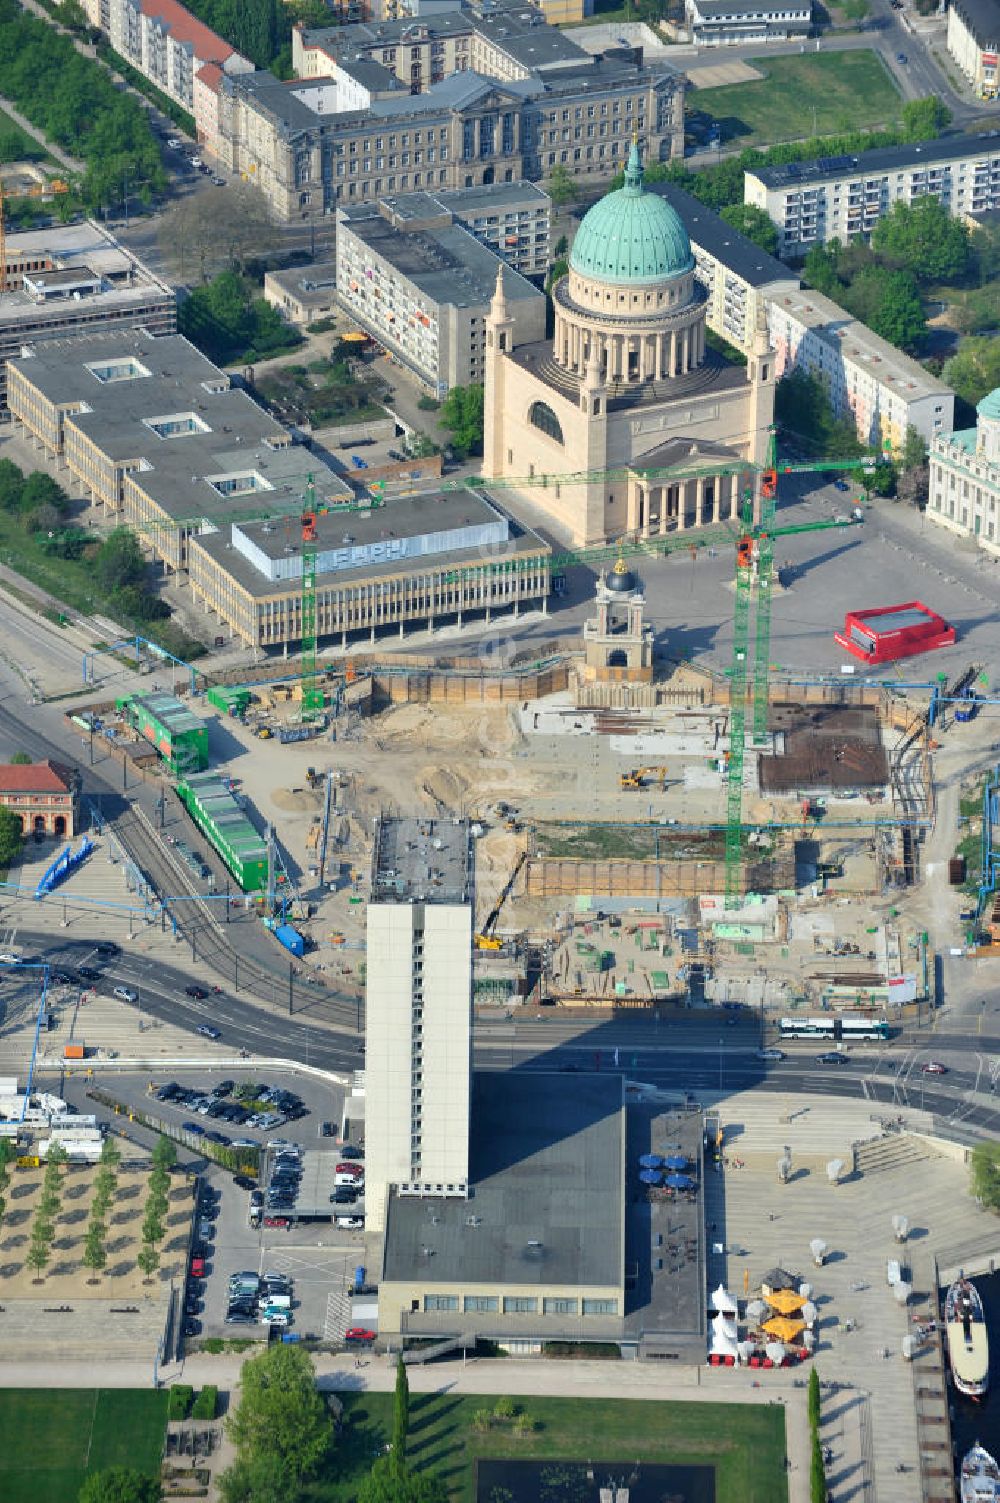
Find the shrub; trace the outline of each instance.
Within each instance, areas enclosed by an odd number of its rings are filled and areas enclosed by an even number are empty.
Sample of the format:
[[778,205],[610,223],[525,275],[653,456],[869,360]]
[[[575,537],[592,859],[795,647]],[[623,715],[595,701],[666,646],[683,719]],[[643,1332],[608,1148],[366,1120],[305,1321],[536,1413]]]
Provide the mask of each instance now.
[[206,1385],[199,1393],[194,1402],[191,1412],[191,1418],[201,1420],[214,1420],[217,1412],[218,1390],[217,1385]]
[[512,1420],[518,1414],[518,1408],[510,1397],[505,1396],[498,1399],[493,1410],[493,1418],[499,1421],[505,1421]]
[[175,1384],[170,1387],[168,1403],[168,1420],[185,1420],[191,1412],[194,1398],[194,1390],[192,1386],[187,1384]]
[[209,1337],[204,1340],[201,1345],[201,1350],[206,1353],[211,1354],[220,1354],[225,1350],[226,1344],[223,1338],[219,1337]]

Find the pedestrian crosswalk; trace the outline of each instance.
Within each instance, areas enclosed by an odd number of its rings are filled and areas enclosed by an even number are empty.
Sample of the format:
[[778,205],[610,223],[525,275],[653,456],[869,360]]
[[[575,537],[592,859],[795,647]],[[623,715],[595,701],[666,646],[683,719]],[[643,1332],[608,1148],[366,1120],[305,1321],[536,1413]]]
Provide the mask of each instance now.
[[342,1343],[350,1321],[351,1305],[347,1290],[341,1289],[328,1291],[323,1336],[326,1341]]

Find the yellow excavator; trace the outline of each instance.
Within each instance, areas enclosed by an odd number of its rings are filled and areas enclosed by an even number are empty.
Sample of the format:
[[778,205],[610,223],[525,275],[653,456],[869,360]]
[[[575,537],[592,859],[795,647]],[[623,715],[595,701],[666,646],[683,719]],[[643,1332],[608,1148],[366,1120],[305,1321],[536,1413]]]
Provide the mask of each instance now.
[[503,948],[503,941],[495,936],[494,930],[501,911],[512,890],[518,875],[526,859],[527,851],[523,849],[519,854],[516,862],[493,907],[489,913],[480,931],[475,936],[474,942],[476,949],[498,951]]
[[664,766],[638,767],[625,772],[620,775],[620,789],[625,790],[643,790],[649,783],[658,783],[662,789],[666,786],[668,779],[668,768]]

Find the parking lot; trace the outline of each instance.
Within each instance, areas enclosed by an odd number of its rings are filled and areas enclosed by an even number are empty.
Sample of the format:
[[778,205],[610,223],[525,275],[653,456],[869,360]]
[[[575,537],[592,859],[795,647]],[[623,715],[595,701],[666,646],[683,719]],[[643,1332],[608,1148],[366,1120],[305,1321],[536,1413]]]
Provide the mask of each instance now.
[[[213,1205],[211,1228],[198,1223],[198,1246],[205,1258],[205,1278],[189,1281],[188,1292],[197,1291],[197,1306],[191,1313],[199,1324],[192,1336],[267,1336],[266,1327],[256,1323],[226,1323],[230,1302],[229,1281],[231,1274],[272,1272],[291,1279],[289,1329],[303,1337],[311,1336],[339,1344],[351,1322],[351,1291],[356,1268],[364,1263],[364,1235],[362,1229],[350,1230],[334,1225],[331,1220],[301,1222],[284,1228],[251,1223],[249,1191],[236,1185],[231,1175],[212,1166],[203,1177]],[[315,1152],[304,1157],[329,1164],[327,1175],[332,1185],[334,1162],[329,1155]]]

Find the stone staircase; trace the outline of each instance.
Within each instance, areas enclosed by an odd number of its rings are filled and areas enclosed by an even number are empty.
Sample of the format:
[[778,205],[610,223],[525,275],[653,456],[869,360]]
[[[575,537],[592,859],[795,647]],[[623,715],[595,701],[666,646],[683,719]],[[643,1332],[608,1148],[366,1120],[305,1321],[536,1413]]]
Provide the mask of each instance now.
[[939,1158],[939,1154],[926,1142],[904,1132],[882,1136],[854,1146],[854,1165],[856,1172],[866,1175],[894,1170],[902,1166]]

